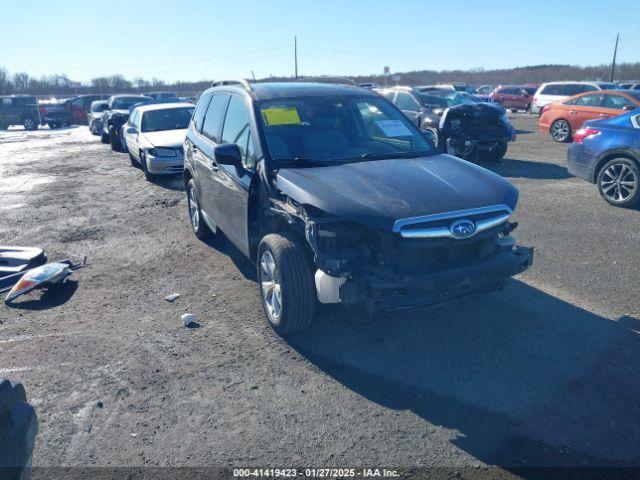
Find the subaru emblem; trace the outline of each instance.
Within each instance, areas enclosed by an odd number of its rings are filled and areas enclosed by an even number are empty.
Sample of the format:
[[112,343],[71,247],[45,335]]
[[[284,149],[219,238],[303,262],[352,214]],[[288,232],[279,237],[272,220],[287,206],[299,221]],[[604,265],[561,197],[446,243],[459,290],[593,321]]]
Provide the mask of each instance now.
[[463,219],[453,222],[450,227],[450,231],[454,238],[461,239],[468,238],[474,235],[476,231],[476,227],[475,223],[467,219]]

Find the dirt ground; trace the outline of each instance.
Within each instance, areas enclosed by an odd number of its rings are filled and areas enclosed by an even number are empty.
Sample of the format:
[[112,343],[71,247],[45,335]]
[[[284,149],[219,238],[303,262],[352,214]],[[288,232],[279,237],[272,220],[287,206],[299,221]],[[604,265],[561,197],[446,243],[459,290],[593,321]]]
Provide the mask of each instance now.
[[[436,467],[500,465],[506,468],[529,466],[639,465],[640,461],[640,307],[638,302],[640,253],[640,211],[611,208],[600,198],[594,186],[570,176],[565,168],[566,148],[538,132],[535,117],[514,115],[518,136],[501,165],[488,166],[513,182],[521,191],[515,234],[521,244],[537,248],[533,268],[509,282],[505,290],[429,309],[382,316],[366,326],[333,309],[323,310],[310,330],[283,341],[263,321],[252,265],[222,237],[204,244],[191,233],[181,180],[174,177],[149,184],[124,154],[114,153],[83,127],[55,130],[0,132],[0,244],[42,246],[52,259],[88,257],[89,267],[76,272],[65,289],[54,294],[31,293],[11,307],[0,305],[0,376],[23,382],[38,414],[40,428],[33,462],[35,466],[309,466]],[[196,316],[199,328],[184,329],[179,316],[188,311]],[[163,300],[172,291],[182,294],[173,304]]]

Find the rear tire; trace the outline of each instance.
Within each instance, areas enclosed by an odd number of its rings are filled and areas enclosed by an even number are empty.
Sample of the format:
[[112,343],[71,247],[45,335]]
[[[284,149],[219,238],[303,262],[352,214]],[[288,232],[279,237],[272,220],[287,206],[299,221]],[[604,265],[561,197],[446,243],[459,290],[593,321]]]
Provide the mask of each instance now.
[[25,129],[25,130],[32,131],[37,130],[38,126],[38,121],[31,117],[24,118],[23,125]]
[[283,335],[301,331],[309,327],[311,323],[315,312],[317,295],[310,260],[301,241],[293,235],[269,234],[262,239],[258,248],[257,265],[257,274],[260,298],[268,323],[278,334]]
[[600,195],[610,204],[618,207],[622,207],[626,208],[634,206],[640,202],[640,168],[637,163],[627,158],[616,158],[606,163],[600,170],[597,177],[597,185]]
[[204,240],[211,237],[213,233],[203,219],[199,201],[199,197],[196,186],[195,181],[191,178],[187,185],[187,200],[190,222],[193,230],[197,238]]
[[551,126],[550,131],[552,137],[554,141],[561,143],[567,143],[571,141],[572,136],[571,127],[568,121],[560,119],[553,122]]

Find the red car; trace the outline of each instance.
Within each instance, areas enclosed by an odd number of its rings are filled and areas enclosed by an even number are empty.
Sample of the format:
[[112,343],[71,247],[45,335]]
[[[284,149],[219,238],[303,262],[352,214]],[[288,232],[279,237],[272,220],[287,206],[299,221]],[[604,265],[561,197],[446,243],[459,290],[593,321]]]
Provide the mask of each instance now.
[[508,85],[500,85],[491,94],[490,96],[494,102],[502,104],[506,109],[510,109],[514,112],[521,110],[530,111],[536,88],[532,86]]
[[640,91],[620,90],[605,90],[603,91],[593,91],[585,92],[555,103],[545,105],[542,109],[539,124],[539,131],[543,133],[550,133],[554,140],[560,142],[568,142],[572,140],[574,132],[580,129],[586,120],[610,118],[640,107]]

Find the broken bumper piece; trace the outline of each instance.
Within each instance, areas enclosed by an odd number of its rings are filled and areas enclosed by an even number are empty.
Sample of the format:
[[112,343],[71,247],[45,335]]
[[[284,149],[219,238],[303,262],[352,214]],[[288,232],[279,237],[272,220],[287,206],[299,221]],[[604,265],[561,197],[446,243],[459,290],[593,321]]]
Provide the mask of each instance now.
[[[446,271],[410,276],[397,275],[393,278],[388,278],[369,272],[359,279],[351,279],[347,281],[342,277],[331,277],[325,274],[315,276],[319,299],[325,303],[359,304],[364,302],[371,311],[390,311],[421,307],[449,301],[475,293],[491,291],[496,289],[507,279],[524,271],[533,263],[533,248],[517,247],[510,251],[498,253],[479,263]],[[339,292],[339,298],[335,293],[337,288]],[[321,278],[322,282],[317,281]]]

